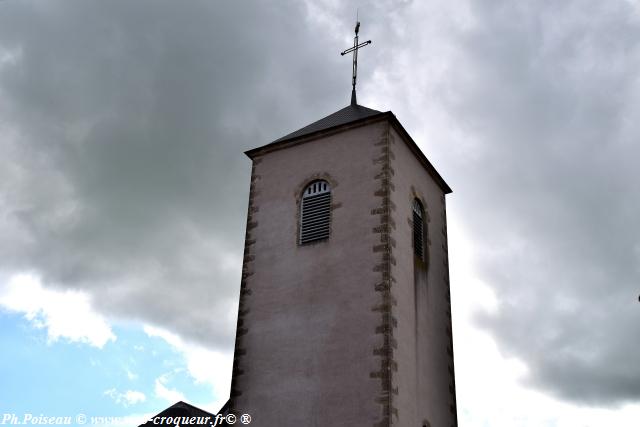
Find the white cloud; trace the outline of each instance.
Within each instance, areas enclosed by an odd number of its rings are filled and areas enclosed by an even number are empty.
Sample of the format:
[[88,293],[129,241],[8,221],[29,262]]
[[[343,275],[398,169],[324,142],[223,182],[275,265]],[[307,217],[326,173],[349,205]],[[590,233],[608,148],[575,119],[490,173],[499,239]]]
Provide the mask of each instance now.
[[10,311],[24,314],[25,318],[35,327],[39,329],[46,329],[49,342],[54,342],[61,338],[74,342],[86,343],[95,347],[101,348],[109,341],[115,341],[116,337],[106,319],[93,310],[89,296],[85,293],[73,290],[58,291],[43,287],[38,277],[30,274],[16,274],[11,277],[8,282],[0,284],[0,306]]
[[453,213],[449,221],[449,249],[455,256],[451,258],[451,273],[454,334],[455,368],[459,424],[463,426],[524,427],[535,426],[594,427],[614,426],[618,427],[635,426],[640,418],[640,405],[626,405],[612,409],[582,406],[557,400],[555,396],[538,391],[527,383],[530,370],[526,363],[518,358],[505,356],[492,336],[477,326],[473,319],[476,312],[494,312],[499,309],[500,298],[491,288],[479,280],[473,261],[474,246],[471,240],[466,237],[462,225]]
[[137,391],[128,390],[124,392],[119,392],[114,388],[107,390],[103,394],[110,397],[118,404],[120,404],[126,407],[140,403],[146,401],[146,397],[144,393]]
[[130,370],[131,369],[125,368],[126,374],[128,379],[132,381],[137,379],[138,377],[138,375]]
[[[162,339],[183,355],[188,372],[197,384],[207,384],[211,386],[215,397],[213,402],[200,405],[205,409],[216,412],[228,399],[233,358],[231,354],[207,349],[199,345],[186,342],[179,336],[163,329],[152,326],[146,325],[143,330],[149,337],[157,337]],[[156,393],[160,396],[175,401],[184,399],[174,399],[181,394],[173,390],[168,390],[165,386],[168,377],[164,376],[156,380]]]
[[175,389],[169,389],[166,385],[168,379],[166,375],[158,377],[155,381],[155,386],[154,390],[157,397],[161,398],[172,404],[181,401],[185,401],[187,400],[182,393]]

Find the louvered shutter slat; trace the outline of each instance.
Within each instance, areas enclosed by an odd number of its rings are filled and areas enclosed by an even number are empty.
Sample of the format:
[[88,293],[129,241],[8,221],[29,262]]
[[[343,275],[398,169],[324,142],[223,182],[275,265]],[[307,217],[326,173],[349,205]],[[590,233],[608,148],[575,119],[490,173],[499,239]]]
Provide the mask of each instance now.
[[331,194],[329,186],[325,181],[319,181],[311,184],[305,189],[301,205],[300,232],[300,243],[302,244],[314,241],[328,238],[330,232],[331,198]]
[[424,261],[424,238],[423,215],[423,210],[421,204],[415,199],[413,205],[413,231],[414,253],[417,257]]

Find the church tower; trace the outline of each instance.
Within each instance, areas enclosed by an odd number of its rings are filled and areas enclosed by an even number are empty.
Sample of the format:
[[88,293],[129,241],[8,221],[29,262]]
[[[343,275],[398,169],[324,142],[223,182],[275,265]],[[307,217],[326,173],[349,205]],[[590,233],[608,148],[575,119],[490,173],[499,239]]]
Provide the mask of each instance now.
[[250,414],[252,426],[448,427],[457,425],[453,359],[445,197],[451,190],[391,111],[381,112],[357,104],[355,93],[355,57],[352,104],[269,144],[245,152],[252,162],[251,179],[230,402],[231,412]]

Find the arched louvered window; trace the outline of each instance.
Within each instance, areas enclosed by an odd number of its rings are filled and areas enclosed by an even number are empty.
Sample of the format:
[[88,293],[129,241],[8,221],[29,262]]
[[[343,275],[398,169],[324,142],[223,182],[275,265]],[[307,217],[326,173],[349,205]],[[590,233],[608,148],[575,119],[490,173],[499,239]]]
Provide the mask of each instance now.
[[424,245],[425,241],[424,236],[424,210],[421,203],[418,199],[414,199],[412,206],[413,216],[413,241],[414,253],[420,260],[424,261]]
[[305,189],[303,193],[300,209],[300,224],[299,243],[302,244],[329,238],[330,228],[331,200],[331,189],[329,183],[323,180],[317,180],[309,184]]

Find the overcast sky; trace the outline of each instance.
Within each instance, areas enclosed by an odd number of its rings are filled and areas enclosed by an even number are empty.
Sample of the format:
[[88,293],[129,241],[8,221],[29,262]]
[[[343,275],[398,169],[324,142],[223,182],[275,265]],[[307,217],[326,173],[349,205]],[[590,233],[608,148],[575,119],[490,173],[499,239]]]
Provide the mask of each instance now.
[[374,40],[359,56],[358,103],[382,111],[393,111],[454,191],[447,199],[458,407],[461,426],[633,426],[640,420],[640,166],[640,3],[636,0],[536,2],[458,0],[342,2],[335,0],[296,1],[4,1],[0,2],[0,330],[4,347],[0,361],[0,413],[120,415],[153,413],[182,398],[214,412],[228,397],[249,181],[250,163],[242,151],[260,146],[348,105],[352,63],[338,54],[352,43],[355,10],[359,8],[361,38]]

